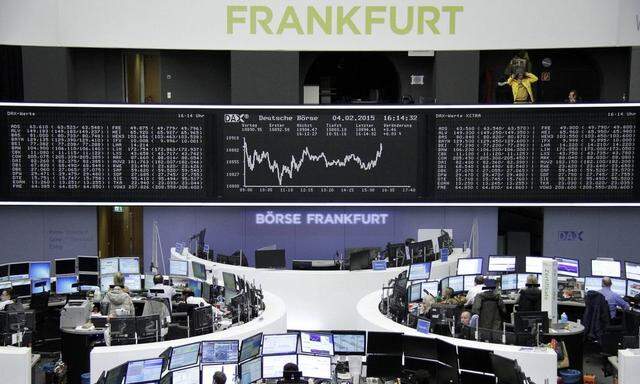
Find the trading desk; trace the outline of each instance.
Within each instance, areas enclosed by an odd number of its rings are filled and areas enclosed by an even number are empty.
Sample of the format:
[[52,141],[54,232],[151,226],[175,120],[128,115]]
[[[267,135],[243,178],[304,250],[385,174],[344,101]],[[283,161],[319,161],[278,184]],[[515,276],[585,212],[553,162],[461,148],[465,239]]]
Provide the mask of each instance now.
[[[380,289],[408,267],[395,267],[382,271],[366,270],[350,271],[344,270],[334,271],[257,269],[252,267],[237,266],[206,261],[189,254],[185,256],[178,254],[173,247],[170,252],[173,258],[193,260],[206,264],[208,269],[213,269],[214,275],[221,285],[223,272],[232,273],[255,284],[283,299],[287,306],[287,320],[289,329],[324,330],[343,330],[358,329],[359,322],[356,307],[360,298],[374,290]],[[464,251],[460,248],[455,248],[447,262],[437,261],[433,262],[431,268],[431,280],[438,280],[456,273],[458,259],[470,256],[470,249]]]
[[536,383],[556,383],[557,356],[553,350],[546,348],[533,348],[473,341],[432,334],[423,334],[414,329],[395,322],[381,313],[378,306],[380,302],[381,294],[380,289],[363,296],[357,304],[357,311],[359,318],[359,324],[356,329],[372,331],[401,332],[413,336],[436,338],[440,338],[453,345],[479,349],[490,350],[499,355],[516,360],[526,375],[530,377]]
[[209,340],[241,340],[259,333],[285,333],[287,329],[287,313],[284,301],[278,297],[268,292],[264,292],[265,311],[259,317],[241,325],[229,328],[225,330],[188,338],[162,342],[131,345],[97,347],[92,350],[90,356],[91,383],[95,383],[102,372],[108,370],[128,361],[158,357],[167,347],[174,347]]

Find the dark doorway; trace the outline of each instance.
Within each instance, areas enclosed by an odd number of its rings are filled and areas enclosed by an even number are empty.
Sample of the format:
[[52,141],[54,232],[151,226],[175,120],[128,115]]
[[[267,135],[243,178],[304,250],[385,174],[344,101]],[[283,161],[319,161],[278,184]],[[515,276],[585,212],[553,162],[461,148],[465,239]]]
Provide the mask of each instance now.
[[499,253],[514,256],[542,256],[543,245],[544,210],[542,207],[499,207],[498,212],[498,245]]
[[308,71],[304,81],[304,85],[319,85],[320,99],[320,104],[372,104],[377,103],[394,104],[399,102],[400,87],[398,71],[392,61],[382,53],[362,52],[332,52],[320,54],[315,60]]
[[100,257],[139,257],[142,264],[143,250],[143,207],[115,206],[102,206],[98,208],[98,235],[99,253]]

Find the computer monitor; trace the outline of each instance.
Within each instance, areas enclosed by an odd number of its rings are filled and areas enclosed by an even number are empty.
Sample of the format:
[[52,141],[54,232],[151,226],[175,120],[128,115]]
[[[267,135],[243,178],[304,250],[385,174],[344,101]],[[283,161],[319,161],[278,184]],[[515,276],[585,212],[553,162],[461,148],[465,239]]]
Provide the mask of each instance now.
[[120,257],[119,260],[119,271],[125,274],[140,274],[140,266],[138,257]]
[[304,331],[300,332],[301,348],[302,353],[308,353],[320,355],[334,355],[334,349],[333,336],[331,333],[315,332]]
[[200,280],[205,281],[207,280],[206,271],[205,265],[203,264],[192,261],[191,263],[192,267],[193,275],[195,278]]
[[584,290],[585,292],[592,291],[599,291],[602,287],[602,277],[587,276],[586,278],[585,276]]
[[403,335],[403,348],[405,357],[418,358],[425,359],[438,360],[437,347],[436,339],[414,336]]
[[140,274],[126,274],[124,275],[125,281],[125,285],[129,290],[134,291],[142,291],[141,278]]
[[435,260],[434,253],[433,240],[427,240],[423,241],[410,243],[408,246],[411,254],[412,259],[416,260],[431,261]]
[[638,280],[640,281],[640,264],[630,262],[626,261],[628,262],[625,262],[625,276],[627,279]]
[[454,293],[464,292],[464,276],[450,276],[448,279],[447,286],[453,289]]
[[31,291],[34,295],[36,293],[49,292],[51,289],[51,280],[49,279],[39,279],[37,280],[31,279]]
[[558,275],[574,277],[579,277],[580,275],[579,264],[579,260],[575,259],[565,258],[556,257],[555,259],[557,262],[557,267]]
[[27,261],[26,263],[13,263],[9,264],[9,276],[11,281],[14,281],[28,279],[30,274],[30,265]]
[[56,279],[56,294],[69,294],[74,293],[78,291],[78,287],[72,287],[72,285],[77,284],[78,280],[77,276],[58,276]]
[[516,256],[495,256],[491,255],[493,256],[489,256],[488,268],[488,272],[516,272]]
[[284,365],[289,363],[293,363],[297,365],[297,354],[290,354],[288,355],[271,355],[262,357],[262,375],[264,379],[278,379],[283,377],[283,369]]
[[402,372],[402,354],[398,355],[367,355],[366,362],[367,367],[366,372],[367,377],[390,378],[397,378],[401,376]]
[[483,266],[483,258],[464,258],[458,259],[457,266],[457,275],[475,275],[482,274]]
[[332,379],[331,360],[330,356],[319,356],[298,354],[298,368],[302,374],[303,377],[310,378],[328,380]]
[[422,283],[422,289],[424,294],[424,291],[427,291],[427,293],[435,297],[439,296],[438,295],[438,291],[439,283],[438,281],[428,281]]
[[548,313],[545,311],[519,311],[515,312],[514,323],[514,327],[516,332],[521,332],[530,333],[535,327],[537,323],[539,327],[538,330],[542,332],[549,332],[549,322]]
[[153,383],[159,381],[161,377],[164,359],[160,358],[132,361],[128,362],[125,379],[125,384],[148,383]]
[[367,353],[370,354],[402,354],[403,350],[402,337],[402,333],[388,332],[368,332]]
[[597,260],[591,260],[591,268],[593,276],[605,276],[619,278],[621,277],[621,262],[613,260],[595,259]]
[[553,258],[549,257],[527,256],[525,259],[525,273],[534,273],[541,274],[543,267],[543,261],[548,260],[553,260]]
[[16,282],[12,284],[13,295],[19,298],[23,298],[31,296],[31,289],[32,287],[30,282],[28,281],[19,281],[21,282]]
[[623,297],[626,295],[627,291],[627,280],[625,279],[612,278],[611,280],[612,282],[611,291]]
[[113,285],[114,275],[110,274],[111,275],[101,275],[100,278],[100,288],[102,292],[105,292],[109,290],[111,285]]
[[465,370],[493,374],[493,370],[490,357],[491,351],[489,350],[458,346],[458,352],[459,368]]
[[371,262],[372,258],[369,250],[361,250],[359,251],[350,253],[348,257],[349,261],[349,268],[351,271],[369,269],[371,268]]
[[233,273],[226,272],[222,272],[223,280],[225,291],[231,291],[236,292],[237,290],[236,277]]
[[413,281],[418,280],[428,280],[430,276],[431,266],[430,261],[425,263],[416,263],[411,265],[409,269],[409,280]]
[[365,355],[366,351],[366,331],[333,331],[334,347],[334,353],[337,355]]
[[169,274],[172,276],[177,276],[184,277],[188,276],[188,262],[184,260],[180,260],[172,259],[170,261],[169,270]]
[[188,287],[192,289],[195,297],[202,297],[202,282],[197,280],[188,279],[188,284],[187,282]]
[[286,258],[284,248],[279,250],[256,250],[254,255],[256,268],[263,268],[284,269],[286,266]]
[[473,287],[475,286],[475,280],[478,275],[464,275],[464,291],[468,291]]
[[115,258],[106,258],[100,259],[100,274],[103,275],[108,275],[117,273],[119,270],[119,262],[118,258],[113,257]]
[[82,286],[99,286],[99,279],[97,274],[95,273],[82,273],[78,274],[78,284]]
[[519,289],[526,289],[526,286],[529,275],[534,275],[539,282],[539,275],[534,273],[525,273],[523,274],[518,274],[517,287]]
[[239,365],[240,384],[250,384],[262,379],[262,360],[260,357],[247,361]]
[[242,341],[239,361],[242,362],[246,360],[251,359],[260,355],[260,352],[262,340],[262,332],[255,335],[245,339]]
[[154,275],[146,274],[144,277],[144,290],[147,291],[153,288],[155,285],[154,280],[153,282]]
[[628,279],[627,281],[627,285],[626,296],[630,297],[634,297],[640,294],[640,280],[634,280]]
[[202,364],[220,364],[225,365],[238,363],[239,353],[239,340],[220,340],[218,341],[204,341],[202,344]]
[[56,275],[61,275],[76,274],[76,258],[67,258],[65,259],[54,259],[55,271]]
[[80,273],[87,272],[91,273],[95,273],[99,272],[98,261],[98,256],[78,256],[77,258],[78,272]]
[[171,378],[171,384],[201,384],[201,374],[199,365],[192,367],[176,370],[170,372]]
[[50,271],[51,267],[51,262],[31,262],[29,270],[29,278],[32,280],[50,279],[51,275]]
[[237,375],[237,365],[233,364],[228,364],[224,365],[202,365],[202,384],[215,384],[213,377],[216,372],[222,372],[226,375],[228,383],[233,384],[237,383],[238,378]]
[[492,367],[494,371],[499,384],[521,384],[522,381],[518,373],[517,364],[515,360],[509,359],[492,353],[490,356],[492,363]]
[[504,291],[513,291],[518,289],[518,274],[506,274],[501,276],[501,290]]
[[7,264],[4,264],[0,265],[0,281],[4,281],[8,280],[9,276],[8,274],[9,272],[9,265]]
[[285,334],[278,334],[264,335],[262,345],[262,355],[287,354],[292,354],[297,353],[298,341],[299,333],[289,333]]
[[112,369],[107,372],[106,377],[105,384],[121,384],[125,376],[128,367],[128,363],[124,363]]
[[172,370],[194,365],[198,364],[198,358],[200,351],[200,343],[194,343],[180,346],[172,348],[171,355],[169,365],[169,369]]
[[413,283],[409,288],[407,291],[408,297],[408,302],[416,302],[422,299],[423,295],[422,294],[422,284],[420,283]]

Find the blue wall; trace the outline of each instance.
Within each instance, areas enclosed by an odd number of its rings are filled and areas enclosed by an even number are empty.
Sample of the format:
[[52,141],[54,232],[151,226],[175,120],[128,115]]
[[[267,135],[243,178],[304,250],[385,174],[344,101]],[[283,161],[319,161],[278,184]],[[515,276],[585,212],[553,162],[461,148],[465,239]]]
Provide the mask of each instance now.
[[0,243],[2,247],[0,254],[0,262],[31,261],[47,261],[57,258],[74,257],[78,255],[97,255],[97,211],[95,207],[53,207],[49,206],[21,207],[22,206],[12,207],[2,206],[0,210],[0,222],[2,226],[0,233]]
[[[289,267],[293,259],[332,259],[337,251],[343,252],[348,247],[384,246],[388,242],[401,242],[408,237],[417,238],[417,229],[422,228],[452,228],[457,245],[462,246],[463,241],[468,241],[473,218],[477,217],[479,222],[479,251],[482,256],[496,253],[497,223],[497,208],[489,207],[472,208],[462,207],[363,207],[359,208],[349,207],[301,207],[297,209],[290,207],[277,208],[261,207],[244,208],[240,207],[144,207],[144,238],[145,262],[148,267],[151,259],[153,222],[157,220],[165,258],[169,258],[169,249],[178,241],[185,241],[191,235],[203,228],[207,228],[206,240],[216,253],[230,254],[241,247],[247,255],[250,265],[254,265],[254,249],[273,244],[285,249]],[[255,214],[268,212],[281,213],[300,212],[304,218],[307,213],[317,212],[328,213],[387,213],[389,217],[384,225],[317,225],[311,224],[289,225],[258,225],[255,221]]]
[[[637,243],[640,238],[640,208],[630,207],[620,208],[616,207],[588,208],[546,207],[544,214],[544,239],[543,247],[545,256],[556,256],[580,259],[581,275],[591,275],[591,269],[590,260],[599,257],[609,257],[619,260],[640,263],[640,254]],[[565,236],[566,232],[579,234],[579,236]]]

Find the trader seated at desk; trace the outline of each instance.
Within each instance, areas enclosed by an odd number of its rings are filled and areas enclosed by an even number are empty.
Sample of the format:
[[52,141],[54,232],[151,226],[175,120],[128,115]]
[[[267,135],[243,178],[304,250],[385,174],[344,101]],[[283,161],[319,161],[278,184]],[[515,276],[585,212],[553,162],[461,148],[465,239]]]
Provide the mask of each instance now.
[[541,290],[538,288],[539,286],[536,275],[528,275],[526,283],[526,288],[519,291],[519,296],[517,301],[518,307],[518,311],[524,312],[525,311],[541,311]]
[[608,304],[610,313],[610,318],[615,320],[617,307],[619,307],[625,310],[629,310],[630,308],[629,304],[620,296],[616,293],[611,290],[612,282],[610,277],[602,277],[602,288],[600,292],[605,298]]
[[163,290],[164,292],[163,294],[159,294],[149,293],[148,296],[150,297],[154,297],[167,298],[169,302],[169,309],[172,309],[172,300],[175,294],[176,294],[176,290],[172,286],[164,284],[164,277],[158,274],[153,277],[154,286],[150,289],[157,290]]
[[215,317],[216,316],[222,316],[224,313],[214,306],[207,302],[204,298],[200,297],[196,297],[192,289],[187,287],[182,290],[182,297],[183,301],[187,304],[194,305],[201,307],[210,306]]
[[113,278],[113,288],[110,288],[101,301],[101,305],[108,305],[108,316],[113,317],[125,315],[135,315],[135,311],[133,303],[127,291],[128,291],[124,285],[124,274],[117,272]]

